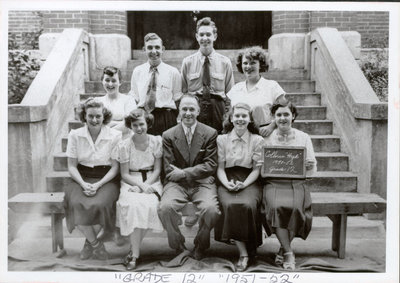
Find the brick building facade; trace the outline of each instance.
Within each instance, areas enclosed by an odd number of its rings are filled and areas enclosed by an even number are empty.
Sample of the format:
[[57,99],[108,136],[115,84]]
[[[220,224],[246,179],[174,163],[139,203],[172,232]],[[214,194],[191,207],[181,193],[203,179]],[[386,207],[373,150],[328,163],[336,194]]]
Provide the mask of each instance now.
[[[271,34],[288,33],[306,33],[318,27],[334,27],[341,31],[358,31],[361,35],[363,47],[374,47],[378,43],[386,42],[389,32],[389,12],[327,11],[272,11],[272,29]],[[126,11],[9,11],[9,32],[18,34],[20,39],[22,33],[42,30],[43,33],[54,32],[60,32],[65,28],[82,28],[91,33],[97,34],[104,33],[110,33],[127,34],[128,26],[128,17]]]

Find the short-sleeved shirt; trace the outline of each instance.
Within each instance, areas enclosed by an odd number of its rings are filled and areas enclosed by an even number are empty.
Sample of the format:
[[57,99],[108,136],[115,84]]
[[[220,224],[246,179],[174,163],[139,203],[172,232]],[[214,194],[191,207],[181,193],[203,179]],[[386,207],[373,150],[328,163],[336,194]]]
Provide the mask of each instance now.
[[248,168],[253,168],[253,162],[257,163],[260,159],[261,155],[261,147],[264,141],[262,137],[256,134],[253,134],[248,131],[246,131],[240,138],[236,133],[234,129],[230,133],[217,136],[218,158],[218,162],[225,162],[225,168],[229,168],[237,166]]
[[[156,87],[156,97],[155,108],[167,108],[176,109],[175,101],[177,101],[182,97],[181,84],[181,78],[178,69],[162,62],[157,66]],[[132,73],[131,82],[131,93],[138,102],[138,107],[143,107],[145,103],[149,84],[152,76],[151,65],[147,62],[136,67]]]
[[234,85],[230,91],[227,95],[231,101],[231,105],[233,106],[240,102],[241,103],[245,103],[249,105],[253,111],[253,117],[258,125],[269,124],[272,119],[270,112],[270,107],[279,96],[286,93],[276,81],[266,79],[262,77],[252,89],[248,90],[246,86],[246,81],[240,82]]
[[294,128],[292,128],[291,134],[287,135],[280,135],[278,129],[276,129],[268,136],[264,138],[264,145],[271,146],[304,146],[306,149],[306,160],[313,160],[315,165],[312,170],[307,170],[307,175],[311,175],[317,171],[317,163],[312,143],[310,136],[306,133]]
[[125,163],[129,162],[129,170],[133,171],[137,171],[143,169],[149,169],[154,167],[155,160],[162,157],[162,140],[161,136],[148,135],[149,139],[149,143],[148,147],[144,151],[136,149],[135,145],[132,139],[132,136],[123,140],[118,144],[117,149],[113,153],[114,158],[121,163]]
[[[231,62],[229,58],[214,51],[208,56],[210,63],[210,77],[211,83],[210,90],[211,94],[218,95],[225,99],[227,93],[231,89],[234,84],[234,80],[232,66]],[[203,75],[203,68],[205,57],[199,50],[198,52],[183,59],[181,72],[182,76],[182,92],[192,94],[192,95],[202,93],[203,89],[202,79]]]
[[97,99],[102,102],[106,108],[112,112],[112,120],[120,121],[124,119],[124,117],[128,115],[131,111],[137,108],[137,106],[134,98],[130,95],[122,94],[118,94],[118,97],[115,99],[111,99],[106,95],[102,97],[101,97]]
[[122,133],[105,125],[103,125],[95,143],[94,144],[86,124],[79,129],[71,130],[68,136],[68,143],[66,153],[67,157],[72,158],[77,158],[79,164],[89,167],[92,167],[104,165],[111,165],[112,153],[113,150],[117,145],[121,139]]

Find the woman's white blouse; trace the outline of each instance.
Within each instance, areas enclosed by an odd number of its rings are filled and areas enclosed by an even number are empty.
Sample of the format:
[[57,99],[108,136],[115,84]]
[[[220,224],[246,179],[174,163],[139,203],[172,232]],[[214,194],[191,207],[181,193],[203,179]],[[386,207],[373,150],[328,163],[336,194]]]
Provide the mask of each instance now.
[[79,129],[71,130],[68,136],[68,143],[66,153],[67,157],[72,158],[77,158],[79,164],[89,167],[104,165],[111,165],[112,152],[121,139],[122,133],[105,125],[102,126],[99,135],[94,144],[91,137],[86,124]]
[[311,175],[317,171],[317,163],[312,143],[310,136],[306,133],[292,127],[292,131],[290,135],[284,136],[278,134],[278,129],[275,129],[269,136],[264,138],[264,145],[271,146],[302,146],[306,147],[306,160],[314,161],[314,165],[312,169],[307,171],[307,175]]
[[253,117],[255,121],[258,125],[261,125],[270,123],[272,119],[269,108],[280,95],[285,94],[285,92],[282,88],[276,81],[272,80],[268,80],[262,77],[252,89],[248,90],[246,86],[246,81],[239,82],[233,86],[231,90],[227,94],[228,98],[230,98],[232,107],[238,103],[245,103],[249,105],[253,111]]
[[116,149],[113,153],[113,156],[118,162],[123,163],[129,162],[129,170],[136,171],[143,169],[153,168],[155,160],[162,157],[162,140],[161,136],[148,135],[149,140],[149,144],[145,151],[136,149],[134,142],[132,140],[132,135],[128,138],[124,139],[118,144]]
[[116,120],[119,121],[123,120],[125,116],[126,116],[133,110],[137,108],[137,106],[134,97],[130,95],[123,94],[119,94],[117,99],[110,99],[107,94],[104,96],[97,99],[102,102],[106,108],[112,112],[112,120]]
[[238,137],[234,129],[230,133],[217,136],[218,158],[218,162],[225,162],[225,168],[237,166],[248,168],[253,168],[253,162],[258,162],[260,158],[261,154],[261,146],[264,141],[262,137],[258,135],[253,134],[248,131],[241,137]]

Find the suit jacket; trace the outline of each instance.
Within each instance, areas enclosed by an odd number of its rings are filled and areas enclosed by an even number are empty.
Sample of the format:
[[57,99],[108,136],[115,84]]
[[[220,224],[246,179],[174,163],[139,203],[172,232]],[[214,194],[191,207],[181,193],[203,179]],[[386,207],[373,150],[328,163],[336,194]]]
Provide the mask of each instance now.
[[192,186],[196,184],[195,181],[214,175],[217,168],[217,146],[216,142],[217,134],[216,130],[202,123],[198,122],[194,132],[190,148],[187,143],[184,131],[182,125],[179,124],[169,129],[163,133],[163,163],[165,175],[172,171],[169,164],[172,164],[179,168],[184,170],[186,174],[186,180],[181,180],[179,184]]

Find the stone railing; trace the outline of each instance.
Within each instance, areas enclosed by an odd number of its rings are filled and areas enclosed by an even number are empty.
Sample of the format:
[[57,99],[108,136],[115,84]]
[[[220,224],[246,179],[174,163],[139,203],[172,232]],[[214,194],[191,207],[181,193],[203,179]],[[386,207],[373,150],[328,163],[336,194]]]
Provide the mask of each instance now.
[[47,57],[46,61],[29,88],[21,104],[8,105],[8,198],[20,192],[38,192],[46,190],[45,176],[52,164],[52,154],[60,138],[64,133],[63,129],[66,125],[65,121],[72,115],[73,107],[79,100],[78,94],[84,90],[84,81],[89,79],[88,69],[88,34],[80,29],[65,29],[60,35]]
[[365,193],[376,193],[386,198],[387,146],[387,126],[388,110],[387,103],[381,103],[375,94],[359,67],[350,49],[339,32],[333,28],[319,28],[311,32],[309,39],[310,52],[309,57],[309,65],[305,67],[310,71],[310,79],[316,81],[316,89],[322,93],[322,103],[328,107],[327,115],[334,123],[334,132],[340,135],[342,139],[342,150],[350,155],[350,170],[358,174],[358,191]]

